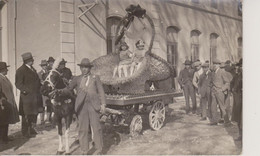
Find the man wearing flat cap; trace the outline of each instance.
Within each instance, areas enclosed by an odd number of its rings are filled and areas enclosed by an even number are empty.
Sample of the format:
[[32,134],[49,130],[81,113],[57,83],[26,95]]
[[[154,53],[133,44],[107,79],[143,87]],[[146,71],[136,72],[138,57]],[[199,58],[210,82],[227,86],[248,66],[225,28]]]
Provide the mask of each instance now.
[[34,60],[31,53],[29,52],[28,52],[21,55],[23,60],[23,65],[17,69],[15,77],[15,83],[16,87],[20,90],[19,112],[22,117],[22,134],[26,137],[31,137],[31,135],[36,134],[36,132],[34,128],[36,125],[37,119],[37,115],[43,111],[43,108],[42,97],[40,93],[40,88],[41,84],[40,79],[36,71],[33,66]]
[[0,62],[0,142],[9,143],[7,142],[11,141],[11,138],[8,138],[8,130],[9,124],[14,124],[20,121],[19,119],[19,115],[13,91],[13,86],[10,81],[6,76],[8,71],[8,69],[6,68],[10,67],[6,65],[6,62]]
[[189,99],[191,97],[193,109],[192,107],[192,113],[195,114],[196,112],[196,97],[194,87],[192,83],[193,78],[194,74],[194,69],[191,69],[191,61],[187,60],[186,59],[185,64],[184,62],[185,67],[182,71],[181,69],[178,79],[178,81],[182,89],[183,89],[186,103],[186,113],[188,114],[190,112],[190,108]]
[[225,70],[220,68],[220,66],[221,62],[217,59],[215,59],[213,60],[214,72],[212,72],[212,88],[211,92],[212,96],[212,102],[211,107],[212,117],[210,125],[217,125],[218,121],[217,105],[219,105],[220,108],[224,118],[225,125],[228,126],[231,124],[229,118],[227,111],[227,108],[225,104],[225,97],[230,89],[230,83],[232,79],[232,75],[227,73]]
[[73,78],[68,87],[58,91],[62,94],[69,95],[75,88],[77,92],[76,95],[77,95],[75,105],[75,112],[77,113],[79,121],[79,139],[80,147],[82,151],[82,154],[86,154],[89,150],[89,142],[88,137],[90,129],[89,128],[90,126],[93,130],[95,147],[96,151],[95,150],[94,154],[99,154],[102,152],[103,144],[103,139],[101,126],[100,121],[100,112],[104,112],[105,106],[105,95],[102,84],[98,75],[95,75],[90,72],[92,66],[93,66],[87,58],[83,58],[80,64],[79,64],[82,74]]

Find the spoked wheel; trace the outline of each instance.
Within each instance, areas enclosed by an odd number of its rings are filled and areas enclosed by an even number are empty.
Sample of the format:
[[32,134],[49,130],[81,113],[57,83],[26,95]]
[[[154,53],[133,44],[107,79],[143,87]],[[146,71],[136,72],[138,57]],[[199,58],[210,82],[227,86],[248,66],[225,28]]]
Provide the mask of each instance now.
[[162,101],[158,101],[154,103],[152,108],[149,114],[149,121],[150,127],[154,130],[158,130],[163,126],[165,118],[165,106],[163,102]]
[[135,115],[132,120],[130,126],[130,134],[131,136],[135,136],[140,134],[142,130],[142,119],[140,115]]

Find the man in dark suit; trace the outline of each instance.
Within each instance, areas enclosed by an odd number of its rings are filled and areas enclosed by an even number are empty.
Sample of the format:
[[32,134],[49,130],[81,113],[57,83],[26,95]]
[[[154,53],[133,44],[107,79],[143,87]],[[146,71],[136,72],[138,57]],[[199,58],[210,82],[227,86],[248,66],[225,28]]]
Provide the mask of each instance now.
[[105,108],[105,95],[102,84],[98,75],[93,75],[90,71],[92,65],[87,58],[83,58],[80,64],[79,64],[82,75],[74,77],[68,87],[64,89],[59,91],[61,94],[65,94],[69,95],[75,88],[77,91],[77,95],[75,105],[75,110],[78,116],[79,122],[79,140],[81,149],[83,153],[81,154],[87,154],[89,147],[89,143],[88,136],[90,126],[93,130],[94,140],[96,150],[94,154],[99,154],[102,152],[103,144],[103,139],[101,126],[100,121],[100,112],[104,112]]
[[234,84],[232,89],[234,98],[234,102],[232,114],[232,121],[233,121],[237,122],[239,131],[239,138],[238,136],[237,140],[242,140],[242,108],[243,102],[242,98],[243,94],[243,87],[242,89],[243,84],[242,66],[242,58],[241,60],[240,58],[239,63],[236,64],[236,74],[234,78]]
[[232,75],[227,73],[225,70],[220,68],[220,66],[221,62],[217,59],[215,59],[214,61],[213,59],[214,71],[213,73],[212,71],[212,88],[211,93],[212,91],[212,100],[211,107],[212,117],[210,125],[217,125],[218,121],[217,105],[219,105],[224,118],[225,125],[227,126],[231,124],[228,116],[227,109],[225,103],[225,95],[227,95],[229,90],[230,90],[230,83],[232,79]]
[[194,73],[195,72],[194,69],[191,69],[191,61],[187,60],[186,60],[184,64],[185,64],[185,68],[182,70],[180,72],[178,79],[178,81],[182,89],[183,89],[186,103],[186,113],[187,115],[190,111],[189,97],[191,97],[193,109],[192,107],[192,113],[195,114],[196,112],[196,101],[195,90],[193,84],[192,84]]
[[[207,105],[209,109],[210,107],[210,103],[211,91],[211,79],[212,79],[210,70],[209,69],[209,63],[206,63],[202,64],[203,73],[200,75],[198,83],[198,92],[200,96],[201,105],[202,115],[202,119],[200,120],[206,120],[207,114]],[[209,113],[209,118],[211,118],[211,113]]]
[[40,89],[41,83],[38,75],[36,71],[33,66],[34,60],[31,53],[27,51],[27,53],[22,54],[23,64],[20,68],[17,69],[15,79],[15,84],[16,86],[20,91],[19,114],[22,116],[22,134],[26,137],[31,137],[32,134],[36,134],[36,132],[34,128],[36,125],[38,112],[39,113],[43,111],[42,95],[40,93]]

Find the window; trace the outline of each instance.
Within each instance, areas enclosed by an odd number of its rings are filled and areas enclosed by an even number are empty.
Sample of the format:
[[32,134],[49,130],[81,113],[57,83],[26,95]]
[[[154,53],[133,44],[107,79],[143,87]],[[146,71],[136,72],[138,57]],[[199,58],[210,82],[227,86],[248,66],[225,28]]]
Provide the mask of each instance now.
[[107,54],[113,53],[117,50],[115,48],[116,32],[117,26],[119,25],[121,18],[119,17],[113,16],[115,17],[111,17],[107,18],[106,24],[107,26]]
[[[166,37],[167,41],[167,62],[169,62],[173,67],[174,68],[176,69],[177,67],[178,53],[178,42],[177,44],[178,38],[178,33],[180,30],[180,29],[174,26],[169,26],[171,27],[168,27],[166,31],[167,35]],[[172,83],[172,88],[176,89],[177,80],[174,78],[173,77],[171,81]],[[178,73],[177,70],[176,71],[176,73]]]
[[218,0],[211,0],[211,7],[217,9],[218,6],[217,1]]
[[238,57],[239,59],[242,58],[242,43],[243,45],[242,41],[242,37],[239,37],[237,41],[238,43]]
[[191,58],[192,62],[198,60],[199,58],[199,36],[201,33],[200,31],[196,30],[192,30],[191,33],[190,37],[191,35]]
[[215,58],[217,58],[217,39],[219,35],[215,33],[211,33],[213,34],[210,34],[210,63],[212,63],[212,59]]

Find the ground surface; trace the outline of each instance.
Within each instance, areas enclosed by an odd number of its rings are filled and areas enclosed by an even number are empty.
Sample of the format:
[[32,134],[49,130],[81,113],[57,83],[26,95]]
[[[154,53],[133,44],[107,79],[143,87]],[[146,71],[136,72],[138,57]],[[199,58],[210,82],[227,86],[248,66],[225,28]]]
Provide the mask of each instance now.
[[[236,123],[229,127],[225,127],[222,125],[212,126],[208,125],[209,121],[200,121],[200,116],[191,114],[186,115],[183,109],[184,105],[184,99],[181,97],[175,99],[176,101],[172,104],[170,104],[166,118],[165,126],[157,132],[150,129],[145,116],[143,116],[144,119],[143,130],[142,134],[136,137],[130,137],[127,131],[127,127],[115,127],[108,125],[104,125],[104,150],[105,154],[114,155],[127,155],[131,154],[138,155],[194,155],[200,154],[207,155],[231,155],[240,154],[242,149],[242,142],[234,140],[238,137],[238,131]],[[7,154],[25,154],[29,155],[44,154],[55,154],[58,147],[58,137],[56,128],[48,124],[42,126],[38,126],[38,129],[41,133],[34,138],[26,139],[20,134],[20,124],[15,125],[11,125],[9,129],[9,134],[13,136],[15,140],[5,145],[1,144],[0,147],[0,155]],[[70,135],[71,153],[76,155],[81,154],[78,143],[76,140],[77,135],[75,122],[71,127]]]

